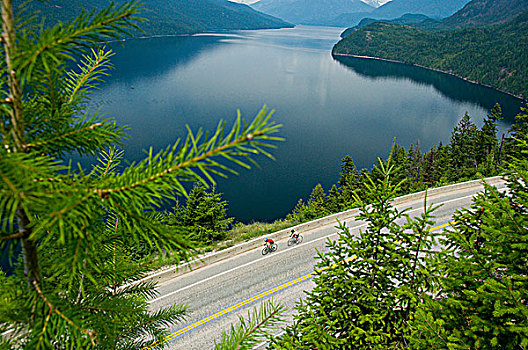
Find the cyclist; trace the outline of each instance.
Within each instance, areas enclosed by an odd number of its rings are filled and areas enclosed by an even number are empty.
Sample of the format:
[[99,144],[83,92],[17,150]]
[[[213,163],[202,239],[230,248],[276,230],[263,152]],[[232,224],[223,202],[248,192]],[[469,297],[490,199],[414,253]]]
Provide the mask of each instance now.
[[295,238],[296,241],[298,241],[299,233],[297,232],[293,229],[292,229],[290,234],[290,238],[291,237]]
[[269,251],[271,252],[272,250],[271,248],[274,243],[273,239],[269,238],[266,238],[265,241],[265,245],[267,245]]

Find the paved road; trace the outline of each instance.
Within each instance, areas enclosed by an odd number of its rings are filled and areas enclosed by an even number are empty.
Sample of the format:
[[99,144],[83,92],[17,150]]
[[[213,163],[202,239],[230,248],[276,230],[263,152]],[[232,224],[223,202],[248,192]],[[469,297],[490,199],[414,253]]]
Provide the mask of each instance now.
[[[239,315],[246,316],[249,310],[271,297],[285,305],[291,314],[296,301],[304,296],[304,292],[313,288],[312,278],[302,277],[312,272],[315,262],[316,250],[326,252],[325,243],[326,239],[335,239],[337,230],[332,224],[309,231],[301,232],[305,238],[302,244],[288,248],[286,240],[278,241],[278,251],[262,257],[261,248],[255,249],[163,282],[158,285],[160,296],[151,302],[152,310],[175,303],[188,304],[188,315],[185,321],[170,327],[171,337],[167,340],[169,349],[211,349],[223,330],[229,328],[230,324],[237,321]],[[437,226],[448,223],[457,208],[470,206],[472,196],[483,188],[479,186],[474,188],[452,191],[429,197],[427,202],[442,205],[435,213]],[[410,208],[409,215],[419,215],[423,210],[423,200],[414,199],[398,206],[399,209]],[[350,221],[346,223],[353,233],[365,227],[362,222]],[[290,286],[284,286],[300,278],[301,281]],[[279,290],[274,292],[274,288],[280,286]]]

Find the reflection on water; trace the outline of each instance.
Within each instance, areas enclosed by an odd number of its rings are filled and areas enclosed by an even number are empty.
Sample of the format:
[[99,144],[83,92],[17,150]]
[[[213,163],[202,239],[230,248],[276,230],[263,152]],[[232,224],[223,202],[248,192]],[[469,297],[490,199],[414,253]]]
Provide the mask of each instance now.
[[[341,159],[349,153],[359,167],[370,167],[379,155],[386,155],[394,137],[403,146],[418,142],[424,150],[440,141],[447,142],[453,127],[467,110],[479,126],[489,107],[499,100],[510,115],[515,115],[519,102],[509,96],[444,75],[411,67],[364,60],[334,60],[330,53],[333,44],[338,41],[341,28],[301,27],[290,29],[237,32],[233,34],[127,40],[123,47],[115,45],[116,54],[112,60],[115,67],[110,78],[93,97],[92,110],[98,109],[121,124],[130,125],[130,137],[126,142],[125,156],[130,161],[139,160],[150,146],[157,151],[187,134],[184,127],[214,129],[219,119],[233,121],[239,108],[246,119],[251,119],[265,103],[275,110],[274,119],[284,125],[281,135],[287,139],[273,153],[277,160],[259,159],[261,168],[249,171],[238,169],[241,175],[218,180],[218,189],[230,203],[230,214],[243,221],[270,220],[283,216],[293,208],[300,197],[306,198],[318,182],[327,190],[338,180]],[[502,130],[507,129],[507,123],[502,123]]]
[[502,93],[494,89],[481,86],[468,82],[462,80],[449,74],[440,74],[434,71],[414,66],[370,59],[341,56],[335,56],[334,58],[345,66],[352,69],[356,73],[367,78],[374,79],[409,79],[416,83],[428,86],[432,86],[445,96],[455,101],[475,103],[484,109],[490,110],[497,101],[501,101],[504,116],[507,121],[513,121],[514,117],[519,111],[522,101],[516,97]]

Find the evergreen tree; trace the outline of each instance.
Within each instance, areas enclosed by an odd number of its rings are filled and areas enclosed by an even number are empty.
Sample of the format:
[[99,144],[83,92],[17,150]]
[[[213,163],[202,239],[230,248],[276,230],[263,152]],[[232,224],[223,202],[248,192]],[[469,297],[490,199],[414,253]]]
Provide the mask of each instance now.
[[[27,16],[15,23],[11,0],[2,0],[3,54],[1,58],[4,71],[0,88],[0,250],[21,245],[20,266],[17,274],[9,277],[1,276],[0,333],[9,330],[13,332],[7,342],[9,347],[38,349],[141,348],[147,341],[163,339],[165,324],[181,317],[184,309],[176,307],[149,313],[147,300],[155,295],[152,285],[121,285],[142,276],[143,268],[131,273],[124,239],[147,245],[161,257],[164,252],[172,252],[184,257],[192,247],[183,233],[153,219],[152,212],[165,202],[185,193],[183,181],[211,181],[214,174],[225,175],[234,171],[225,164],[237,164],[247,167],[255,154],[269,154],[264,148],[273,146],[279,126],[269,121],[271,114],[264,108],[252,122],[244,122],[239,115],[230,131],[223,122],[210,134],[199,131],[157,153],[151,150],[146,158],[117,172],[112,167],[116,162],[116,154],[107,150],[122,141],[124,129],[85,110],[90,92],[108,72],[110,52],[102,43],[120,37],[137,28],[139,7],[137,3],[111,4],[99,12],[85,13],[68,23],[60,23],[48,29],[42,29]],[[59,160],[67,153],[102,155],[104,166],[96,165],[91,169],[75,169]]]
[[421,181],[421,172],[422,154],[419,141],[415,144],[417,145],[411,144],[408,153],[408,157],[410,169],[409,170],[409,177],[412,182],[416,184]]
[[286,216],[286,219],[290,221],[294,221],[303,222],[304,218],[303,212],[304,212],[306,206],[303,201],[300,197],[296,204],[291,213]]
[[526,153],[523,153],[522,149],[519,145],[519,141],[528,139],[528,102],[526,107],[521,107],[520,112],[516,115],[514,124],[512,126],[509,130],[510,136],[506,141],[505,147],[506,149],[506,154],[510,157],[517,159],[521,159],[526,157]]
[[438,179],[437,183],[443,184],[447,183],[451,175],[452,171],[451,165],[452,163],[451,158],[451,154],[449,145],[444,146],[442,142],[438,143],[436,158],[437,159],[436,166],[436,171],[437,169],[439,179]]
[[231,224],[234,218],[227,218],[227,202],[222,200],[220,194],[215,192],[214,186],[211,192],[207,192],[205,188],[202,184],[196,184],[189,195],[185,209],[181,212],[181,224],[191,230],[192,234],[192,239],[198,242],[207,244],[224,239]]
[[296,220],[300,222],[304,222],[312,220],[326,215],[328,212],[326,208],[326,196],[324,190],[320,184],[317,184],[313,189],[306,204],[300,198],[297,204],[292,213],[287,216],[288,220]]
[[[404,147],[394,143],[391,153],[392,155],[392,164],[394,164],[394,169],[393,173],[392,178],[395,183],[399,183],[410,176],[409,168],[410,168],[408,155]],[[406,193],[409,189],[409,182],[407,181],[401,184],[401,192]]]
[[330,213],[337,213],[341,211],[342,209],[340,194],[338,190],[336,185],[334,184],[330,190],[327,197],[326,202],[326,210]]
[[319,253],[319,261],[315,267],[314,289],[307,293],[307,298],[297,304],[293,324],[287,328],[285,334],[272,340],[272,349],[383,349],[404,347],[407,338],[411,333],[410,323],[419,302],[429,290],[428,278],[431,273],[425,263],[434,242],[434,236],[427,228],[432,224],[431,215],[434,208],[426,208],[422,217],[408,220],[403,226],[396,222],[406,215],[391,206],[390,202],[398,190],[398,185],[391,184],[390,175],[393,169],[390,160],[387,168],[380,160],[378,180],[374,181],[368,176],[365,186],[370,193],[367,197],[376,199],[370,203],[355,197],[361,204],[358,220],[366,221],[368,227],[357,236],[351,233],[345,224],[339,224],[340,233],[337,241],[327,241],[328,253]]
[[[507,178],[508,194],[504,194],[496,188],[486,184],[485,191],[475,197],[471,209],[465,209],[457,212],[454,217],[455,225],[447,234],[445,244],[447,248],[440,254],[437,264],[444,272],[440,276],[440,296],[425,303],[416,320],[414,344],[414,348],[455,349],[522,349],[528,347],[528,253],[528,159],[513,159]],[[528,153],[528,143],[524,140],[517,146]]]
[[478,165],[477,160],[477,139],[478,129],[471,119],[467,112],[455,127],[451,135],[450,144],[450,156],[453,173],[453,178],[466,178],[472,176],[476,171]]
[[359,188],[360,176],[352,158],[348,155],[341,160],[341,169],[340,178],[338,181],[339,189],[342,197],[343,203],[344,208],[349,208],[354,201],[354,194]]
[[477,147],[477,161],[479,168],[479,172],[485,176],[489,176],[496,175],[498,168],[498,153],[499,147],[497,137],[498,126],[497,125],[498,121],[502,118],[502,111],[499,104],[496,104],[484,120],[481,130],[479,130],[476,143]]

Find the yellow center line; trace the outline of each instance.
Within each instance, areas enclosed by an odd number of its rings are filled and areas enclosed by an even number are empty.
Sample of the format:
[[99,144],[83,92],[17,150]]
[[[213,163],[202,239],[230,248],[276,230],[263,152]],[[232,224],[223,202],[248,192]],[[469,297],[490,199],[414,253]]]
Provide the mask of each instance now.
[[[149,350],[176,337],[219,317],[253,302],[298,283],[302,282],[314,276],[316,273],[315,271],[287,282],[242,301],[218,312],[200,320],[186,327],[176,331],[170,334],[161,340],[156,342],[146,347],[142,348],[142,350]],[[432,228],[427,231],[435,231],[444,228],[453,224],[452,221]],[[333,265],[324,267],[318,271],[323,271],[336,266],[337,262]],[[348,262],[358,257],[354,255],[344,260],[343,262]]]

